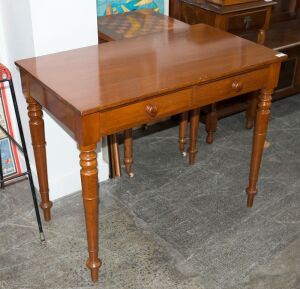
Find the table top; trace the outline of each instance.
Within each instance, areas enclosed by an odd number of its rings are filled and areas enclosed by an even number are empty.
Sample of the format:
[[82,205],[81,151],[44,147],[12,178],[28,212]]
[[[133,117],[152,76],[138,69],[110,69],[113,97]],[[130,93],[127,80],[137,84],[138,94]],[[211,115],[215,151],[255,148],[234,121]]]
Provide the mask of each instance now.
[[83,115],[115,108],[122,105],[127,105],[134,102],[194,85],[208,83],[232,75],[262,67],[273,63],[282,61],[273,50],[204,24],[188,26],[185,30],[169,30],[136,38],[110,42],[94,46],[17,61],[16,65],[44,86],[49,89],[62,101],[71,108]]
[[170,17],[166,16],[156,12],[151,9],[143,9],[120,14],[105,16],[101,16],[97,18],[98,25],[98,29],[99,37],[104,40],[108,41],[117,40],[136,37],[152,33],[160,32],[166,30],[187,28],[188,24],[182,22]]
[[275,5],[278,3],[275,1],[270,1],[260,0],[253,2],[231,5],[223,6],[208,2],[205,0],[181,0],[179,1],[185,2],[192,5],[211,11],[218,14],[227,14],[244,11],[248,10],[261,8]]

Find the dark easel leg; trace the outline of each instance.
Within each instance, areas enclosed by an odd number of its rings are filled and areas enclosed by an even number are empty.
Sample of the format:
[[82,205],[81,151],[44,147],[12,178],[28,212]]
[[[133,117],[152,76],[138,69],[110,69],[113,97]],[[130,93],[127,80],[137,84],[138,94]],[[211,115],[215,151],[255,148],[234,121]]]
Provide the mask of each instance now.
[[40,236],[40,240],[45,242],[45,238],[42,226],[41,218],[40,215],[38,205],[35,188],[34,185],[32,175],[30,164],[28,156],[27,148],[25,140],[19,111],[15,93],[14,88],[12,81],[11,79],[9,82],[15,113],[16,118],[20,137],[21,142],[27,171],[30,186],[34,205],[37,220]]
[[113,157],[111,149],[111,136],[107,136],[107,143],[108,149],[109,165],[109,178],[113,178],[115,177],[114,172],[113,161],[112,157]]
[[268,90],[262,90],[258,100],[258,108],[256,118],[252,149],[251,163],[250,170],[249,181],[249,185],[246,190],[248,196],[247,203],[247,207],[252,207],[255,195],[257,192],[257,184],[260,167],[263,153],[264,146],[268,125],[272,96],[272,91]]

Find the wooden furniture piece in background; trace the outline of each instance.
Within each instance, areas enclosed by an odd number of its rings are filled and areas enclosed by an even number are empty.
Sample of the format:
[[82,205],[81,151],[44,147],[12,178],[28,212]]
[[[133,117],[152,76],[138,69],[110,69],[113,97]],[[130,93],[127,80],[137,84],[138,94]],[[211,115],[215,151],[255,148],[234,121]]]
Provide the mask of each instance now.
[[[115,15],[104,16],[98,17],[97,21],[98,23],[98,35],[99,43],[103,43],[113,41],[119,41],[125,39],[134,38],[153,33],[156,33],[169,30],[178,30],[187,28],[188,24],[158,13],[150,9],[143,9]],[[111,176],[113,177],[121,175],[120,161],[117,134],[108,137],[112,169]],[[133,154],[132,129],[130,128],[124,132],[124,163],[126,171],[129,176],[133,176],[132,170]],[[180,137],[179,141],[180,145],[179,144],[180,151],[184,150],[184,145],[186,142],[186,137]],[[186,136],[186,131],[180,131],[179,136]],[[182,118],[187,119],[187,113],[184,113]],[[183,129],[187,126],[179,126]]]
[[[220,29],[239,35],[246,31],[253,30],[257,31],[257,41],[259,44],[263,44],[265,40],[265,36],[270,24],[270,20],[272,13],[272,7],[277,4],[275,1],[253,0],[243,4],[238,4],[246,1],[237,0],[239,1],[228,1],[231,2],[230,6],[215,5],[204,0],[175,0],[179,2],[175,6],[179,7],[174,12],[174,17],[189,24],[205,23]],[[236,2],[235,6],[231,3]]]
[[[43,195],[49,193],[42,188],[48,187],[44,126],[42,112],[43,107],[59,121],[76,141],[80,150],[81,177],[89,256],[87,262],[93,281],[97,281],[101,262],[98,256],[98,216],[99,196],[96,146],[102,137],[149,122],[187,111],[192,110],[190,142],[192,147],[190,158],[194,159],[196,152],[197,126],[199,122],[199,107],[237,96],[248,92],[260,90],[258,109],[254,133],[249,180],[247,206],[251,207],[256,193],[259,171],[267,129],[273,89],[277,86],[281,62],[286,59],[272,50],[224,32],[207,25],[201,24],[188,27],[183,31],[170,30],[124,41],[114,42],[18,61],[15,63],[20,69],[23,89],[28,105],[28,111],[33,147],[35,154],[40,191]],[[50,217],[50,207],[41,205],[45,213]],[[220,50],[218,43],[223,43]]]
[[[277,4],[273,8],[270,27],[266,35],[265,46],[288,55],[288,59],[282,63],[278,87],[273,96],[274,101],[300,92],[300,0],[276,0]],[[227,106],[221,106],[218,108],[219,116],[226,116],[228,111],[230,114],[247,109],[256,112],[256,103],[252,102],[249,106],[244,98],[240,98],[238,102],[231,102],[227,103]],[[256,35],[251,31],[245,31],[241,36],[250,40],[255,41]]]
[[290,57],[282,65],[278,88],[275,92],[274,96],[274,100],[298,93],[300,92],[300,0],[277,0],[278,4],[274,8],[270,29],[267,34],[265,46],[286,54]]
[[[266,33],[266,37],[264,45],[277,51],[287,54],[290,57],[282,63],[278,87],[275,91],[273,98],[274,101],[300,92],[300,9],[300,0],[276,0],[277,4],[272,7],[273,11],[272,13],[270,26]],[[247,110],[247,118],[253,118],[256,110],[256,104],[255,99],[249,102],[250,96],[244,95],[233,100],[229,100],[220,102],[217,105],[218,119],[242,111]],[[257,41],[257,32],[250,29],[246,30],[241,30],[237,32],[238,35],[252,41]],[[176,1],[173,7],[177,14],[179,9],[178,2],[176,7]],[[196,2],[203,4],[205,1],[200,0]],[[236,33],[235,29],[229,31]],[[248,126],[251,127],[251,119]],[[173,10],[171,6],[169,10]],[[212,120],[216,123],[215,119]]]
[[210,2],[218,5],[225,6],[229,5],[242,4],[252,2],[259,1],[257,0],[207,0],[205,1]]
[[[239,35],[249,31],[255,31],[256,38],[255,41],[260,44],[264,44],[266,32],[269,28],[270,20],[272,13],[272,7],[277,3],[274,1],[254,0],[250,1],[234,0],[223,0],[225,1],[215,0],[210,1],[204,0],[176,0],[173,13],[174,13],[174,17],[189,24],[205,23],[220,29]],[[219,106],[223,107],[225,102],[222,103],[214,104],[210,107],[205,108],[206,118],[207,143],[212,143],[214,138],[214,134],[217,128],[217,120],[219,112]],[[255,107],[257,95],[255,94],[249,94],[247,97],[249,105],[246,115],[246,128],[252,128],[253,126],[255,115],[255,108],[253,111],[253,105]],[[217,3],[221,5],[213,4]]]
[[[284,20],[273,24],[267,34],[265,45],[270,48],[288,55],[290,57],[285,61],[284,61],[281,67],[281,71],[278,86],[274,94],[273,100],[277,100],[300,92],[300,18],[295,18],[288,20]],[[254,37],[252,34],[245,35],[250,39]]]

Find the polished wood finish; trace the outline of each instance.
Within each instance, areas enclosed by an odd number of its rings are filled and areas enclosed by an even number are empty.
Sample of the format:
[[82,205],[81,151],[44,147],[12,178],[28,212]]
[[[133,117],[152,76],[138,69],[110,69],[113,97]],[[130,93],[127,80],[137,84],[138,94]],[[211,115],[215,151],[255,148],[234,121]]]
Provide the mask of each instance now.
[[257,108],[257,92],[248,95],[248,103],[246,113],[246,128],[248,129],[252,129],[253,127],[256,114]]
[[[179,2],[176,17],[180,20],[190,24],[205,23],[226,31],[230,31],[231,33],[244,35],[242,34],[249,31],[255,31],[256,39],[253,39],[258,43],[263,44],[266,37],[266,32],[269,28],[272,11],[272,7],[277,3],[274,1],[269,2],[263,1],[235,1],[230,0],[226,1],[218,0],[209,1],[201,0],[178,0]],[[215,133],[217,129],[218,107],[216,103],[211,107],[205,108],[206,114],[206,127],[207,135],[206,140],[209,144],[213,143]],[[250,108],[246,116],[246,127],[251,128],[253,125],[254,118],[251,112],[256,103],[253,97],[250,94],[248,100]],[[221,6],[215,5],[208,2],[213,2]]]
[[266,138],[266,134],[269,117],[272,97],[271,98],[272,91],[263,90],[259,98],[257,114],[257,119],[261,121],[257,124],[255,129],[254,136],[253,147],[251,161],[251,169],[249,179],[249,185],[246,190],[248,194],[247,205],[248,207],[252,207],[255,194],[257,193],[257,188],[256,186],[258,177],[259,169],[262,157],[263,149],[265,142]]
[[244,3],[255,2],[259,0],[207,0],[205,1],[220,5],[224,6],[229,5],[244,4]]
[[[179,10],[175,12],[176,19],[182,20],[182,17],[187,17],[185,22],[191,24],[196,24],[201,21],[209,21],[209,18],[206,17],[210,15],[210,25],[216,21],[220,21],[220,16],[225,16],[231,20],[242,15],[246,12],[250,12],[251,13],[257,11],[265,11],[271,7],[275,6],[277,2],[275,1],[266,2],[265,0],[252,1],[248,3],[231,5],[227,6],[215,5],[204,0],[176,0],[180,2],[179,3],[178,8]],[[182,9],[185,9],[186,5],[191,5],[194,11],[189,10],[184,12]],[[244,26],[241,31],[244,31],[246,27],[248,29],[252,27],[255,23],[251,24],[251,26],[247,26],[247,21],[245,21]],[[198,18],[197,15],[202,15],[203,19]],[[229,19],[225,20],[221,20],[227,23]],[[262,23],[260,19],[258,23]]]
[[53,204],[49,199],[48,175],[47,173],[46,146],[44,127],[43,114],[41,105],[33,98],[28,94],[26,94],[26,99],[28,106],[29,125],[32,138],[32,144],[36,163],[36,167],[38,172],[38,177],[39,189],[41,197],[40,207],[42,208],[44,216],[45,221],[51,221],[51,213],[50,211]]
[[200,111],[199,107],[198,109],[195,109],[190,112],[190,138],[189,157],[189,164],[192,165],[195,163],[196,156],[197,150],[197,140],[199,124]]
[[[114,110],[110,110],[104,111],[99,115],[100,120],[103,125],[100,129],[100,132],[103,136],[114,132],[116,126],[120,127],[122,131],[123,130],[129,129],[135,126],[136,123],[140,124],[144,123],[148,123],[158,119],[158,121],[168,116],[176,114],[179,111],[183,112],[189,110],[189,102],[191,98],[192,94],[192,90],[190,88],[167,94],[163,97],[154,97],[134,103],[130,107],[126,106],[122,106]],[[119,118],[115,118],[115,114],[117,114]],[[176,106],[172,105],[176,101]]]
[[160,32],[167,30],[186,28],[187,24],[170,17],[161,14],[156,12],[151,9],[144,9],[140,10],[137,10],[115,15],[103,16],[98,17],[98,37],[100,43],[104,42],[115,41],[126,39],[139,37],[145,35]]
[[98,183],[97,157],[96,150],[97,145],[93,144],[88,146],[80,146],[80,158],[82,190],[83,201],[84,207],[86,226],[88,246],[89,257],[86,263],[87,267],[91,270],[91,278],[94,282],[98,280],[99,269],[101,265],[101,261],[98,257],[98,204],[99,200]]
[[132,169],[133,157],[133,152],[132,133],[132,129],[126,129],[124,132],[124,163],[127,174],[131,177],[133,177]]
[[[98,178],[97,173],[96,146],[101,137],[139,125],[150,119],[155,121],[161,118],[192,110],[197,110],[204,105],[209,105],[224,99],[228,99],[253,90],[262,90],[259,105],[259,112],[256,117],[256,126],[252,156],[250,182],[247,190],[250,200],[255,193],[261,157],[263,149],[261,144],[267,129],[267,121],[270,93],[277,84],[280,65],[286,57],[278,57],[272,50],[206,25],[199,24],[180,31],[173,30],[122,41],[108,43],[15,62],[21,71],[23,90],[26,96],[33,99],[53,115],[77,142],[81,152],[80,157],[81,173],[89,255],[87,265],[91,271],[93,281],[97,280],[101,262],[98,256]],[[194,153],[197,136],[198,114],[194,111],[192,118],[192,139],[190,152]],[[43,127],[38,125],[32,136],[33,140],[36,134],[43,134]],[[45,167],[41,167],[36,170],[40,176],[47,172]],[[262,79],[254,83],[256,73]],[[152,105],[155,109],[147,110],[147,105]],[[107,113],[111,115],[110,122],[107,117]],[[193,153],[190,160],[194,162]],[[240,82],[244,85],[235,85]],[[174,97],[176,101],[169,99]]]
[[208,144],[212,144],[214,139],[214,133],[216,132],[217,128],[217,116],[216,105],[215,103],[208,107],[209,111],[206,115],[206,120],[205,122],[207,135],[206,137],[206,141]]
[[277,5],[272,18],[273,23],[267,34],[266,41],[266,46],[287,54],[289,58],[283,65],[281,71],[278,88],[275,92],[273,99],[276,100],[291,95],[295,94],[300,92],[300,0],[290,0],[286,1],[280,0]]
[[120,158],[118,142],[117,138],[117,134],[113,134],[108,136],[108,141],[111,159],[111,167],[112,165],[111,172],[111,176],[112,178],[116,177],[120,177],[121,175]]
[[[269,29],[266,35],[265,46],[288,55],[289,59],[284,62],[282,66],[279,80],[279,84],[272,98],[274,101],[300,92],[300,13],[300,0],[277,0],[277,4],[274,8],[272,15],[271,24]],[[256,37],[255,33],[249,31],[242,36],[250,40],[255,41]],[[234,108],[231,109],[232,113],[245,109],[245,103],[241,102]],[[227,113],[221,105],[218,109],[219,115],[227,115]],[[251,110],[251,107],[247,107],[247,111]],[[251,118],[255,118],[254,114]]]
[[280,69],[280,65],[274,64],[271,68],[270,72],[271,77],[269,77],[264,88],[262,89],[259,97],[258,98],[258,106],[256,116],[256,120],[253,140],[252,147],[252,152],[248,187],[245,189],[248,195],[247,202],[247,207],[252,207],[255,195],[257,192],[257,184],[260,167],[261,162],[265,143],[270,113],[270,109],[271,105],[273,91],[277,84],[279,79]]
[[[289,59],[283,63],[278,87],[275,91],[272,99],[277,100],[300,92],[300,28],[300,0],[276,0],[277,4],[273,6],[273,10],[269,29],[264,33],[259,32],[259,36],[256,30],[239,31],[235,29],[231,31],[249,40],[262,42],[263,38],[265,37],[264,45],[268,47],[288,55]],[[218,119],[238,112],[246,110],[246,128],[252,128],[254,123],[256,107],[257,102],[251,103],[251,100],[255,99],[255,95],[253,96],[249,94],[248,98],[243,96],[237,98],[233,101],[221,102],[217,104]],[[212,110],[206,107],[205,112],[208,113]],[[225,7],[231,9],[237,5]],[[201,0],[197,3],[204,3]],[[252,15],[252,20],[254,19]]]
[[[143,9],[115,15],[105,16],[98,17],[98,33],[99,43],[121,40],[131,38],[139,37],[147,34],[156,33],[167,30],[173,30],[186,29],[188,25],[173,18],[157,13],[150,9]],[[125,151],[124,161],[127,174],[133,178],[133,174],[131,170],[133,160],[132,157],[133,148],[132,135],[132,131],[125,130],[124,153]],[[110,151],[112,170],[112,177],[116,176],[120,176],[121,172],[120,163],[120,157],[118,154],[118,143],[114,141]],[[148,113],[154,113],[155,108],[148,105]],[[116,134],[110,138],[117,139]],[[187,128],[181,126],[183,130]],[[184,131],[180,133],[184,134]]]
[[188,112],[185,112],[180,115],[179,133],[179,149],[180,153],[184,156],[186,155],[185,148],[185,146],[187,142],[187,135],[188,117]]

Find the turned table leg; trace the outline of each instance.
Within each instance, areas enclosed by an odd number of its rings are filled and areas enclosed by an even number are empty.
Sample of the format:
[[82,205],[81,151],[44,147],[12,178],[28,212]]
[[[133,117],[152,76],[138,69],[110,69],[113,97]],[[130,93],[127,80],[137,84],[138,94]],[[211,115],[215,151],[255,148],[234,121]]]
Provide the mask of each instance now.
[[132,158],[133,150],[132,131],[132,129],[126,129],[124,133],[124,161],[125,167],[127,174],[131,177],[133,177],[132,169],[133,157]]
[[188,112],[183,112],[185,113],[180,114],[179,134],[179,148],[180,152],[184,157],[185,155],[185,147],[187,140],[187,135],[188,117]]
[[51,221],[51,211],[52,203],[49,199],[49,193],[48,180],[47,167],[46,152],[45,145],[46,147],[44,128],[43,114],[41,105],[29,96],[26,100],[28,105],[27,110],[28,108],[29,123],[35,159],[38,178],[39,188],[41,199],[40,206],[43,210],[44,216],[45,221]]
[[262,46],[265,42],[266,36],[266,30],[264,29],[260,29],[258,33],[257,39],[257,43],[261,44]]
[[212,144],[214,140],[214,135],[217,129],[217,118],[216,103],[210,105],[210,111],[206,116],[206,130],[207,134],[206,141],[208,144]]
[[111,162],[110,162],[112,167],[111,170],[111,174],[112,178],[116,177],[120,177],[121,175],[120,160],[119,147],[117,138],[117,134],[114,134],[107,137],[108,138],[108,142],[110,154]]
[[87,267],[91,270],[91,277],[93,282],[98,281],[99,269],[101,265],[101,261],[98,257],[98,204],[99,200],[98,183],[97,157],[96,150],[96,143],[95,145],[85,146],[80,146],[80,158],[82,191],[83,200],[85,216],[86,227],[88,247],[89,257],[86,263]]
[[199,109],[195,109],[190,112],[190,138],[189,157],[189,164],[192,165],[196,162],[195,161],[197,150],[197,142],[199,123],[200,109],[198,108]]
[[250,170],[249,181],[249,185],[246,190],[248,196],[247,203],[247,207],[252,207],[255,195],[257,192],[257,184],[259,172],[260,167],[263,153],[264,145],[266,137],[267,130],[270,112],[271,103],[272,97],[272,90],[267,90],[263,89],[258,99],[258,107],[256,117],[255,127],[253,140],[251,161]]
[[254,125],[255,115],[256,117],[257,105],[257,94],[256,92],[248,95],[248,104],[246,114],[246,128],[248,129],[252,129]]

